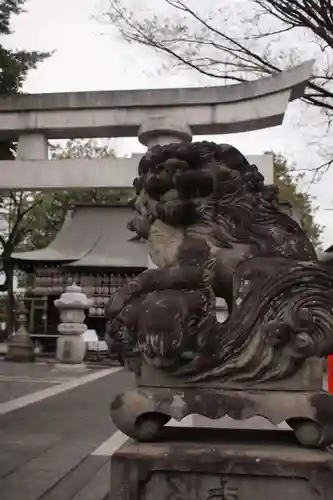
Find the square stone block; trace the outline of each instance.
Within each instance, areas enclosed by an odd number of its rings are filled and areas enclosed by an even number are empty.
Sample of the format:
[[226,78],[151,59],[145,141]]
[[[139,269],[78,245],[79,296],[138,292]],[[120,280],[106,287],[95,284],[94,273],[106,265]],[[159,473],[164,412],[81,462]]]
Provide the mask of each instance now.
[[110,500],[254,500],[298,500],[328,500],[333,498],[333,455],[327,451],[306,449],[297,443],[291,431],[231,430],[166,427],[160,442],[144,443],[130,441],[121,447],[111,458],[111,477]]

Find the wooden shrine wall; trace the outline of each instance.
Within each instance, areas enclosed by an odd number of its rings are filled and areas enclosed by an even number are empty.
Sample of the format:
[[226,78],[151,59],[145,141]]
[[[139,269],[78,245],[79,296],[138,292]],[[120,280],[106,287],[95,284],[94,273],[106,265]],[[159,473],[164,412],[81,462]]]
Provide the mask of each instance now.
[[94,304],[89,311],[89,317],[104,317],[104,308],[111,296],[117,288],[122,286],[130,279],[136,276],[141,270],[129,273],[115,270],[108,272],[91,271],[90,273],[86,271],[72,271],[59,267],[47,267],[43,268],[37,268],[35,272],[34,279],[33,294],[36,296],[60,296],[68,285],[75,283],[82,287],[83,292],[90,298],[94,300]]

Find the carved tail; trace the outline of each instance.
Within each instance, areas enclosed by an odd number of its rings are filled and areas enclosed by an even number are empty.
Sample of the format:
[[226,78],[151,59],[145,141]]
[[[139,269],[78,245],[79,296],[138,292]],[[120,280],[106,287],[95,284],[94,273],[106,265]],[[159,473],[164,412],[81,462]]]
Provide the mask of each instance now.
[[231,315],[226,323],[218,326],[217,336],[221,339],[220,353],[214,367],[192,377],[191,380],[202,380],[214,377],[230,380],[261,381],[285,378],[297,371],[304,360],[310,356],[321,357],[333,353],[333,273],[316,263],[291,262],[284,259],[274,259],[258,260],[254,259],[238,269],[235,281],[235,300]]

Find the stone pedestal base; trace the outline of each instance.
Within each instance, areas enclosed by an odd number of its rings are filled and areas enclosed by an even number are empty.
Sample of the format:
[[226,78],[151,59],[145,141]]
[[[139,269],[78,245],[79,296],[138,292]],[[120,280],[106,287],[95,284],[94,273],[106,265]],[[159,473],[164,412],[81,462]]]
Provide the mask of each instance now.
[[291,391],[258,389],[248,389],[238,390],[203,387],[179,387],[165,388],[144,386],[128,391],[116,397],[111,406],[111,416],[115,424],[119,429],[130,437],[142,441],[148,441],[160,439],[160,434],[163,427],[171,418],[181,421],[185,416],[197,414],[213,419],[221,418],[226,415],[236,420],[244,420],[250,417],[259,416],[268,419],[271,423],[276,425],[286,421],[293,430],[297,438],[303,445],[311,447],[321,447],[333,444],[333,396],[323,390],[301,391]]
[[84,341],[81,336],[75,335],[63,335],[57,339],[57,345],[56,358],[58,362],[68,364],[81,364],[84,360],[86,349],[86,345]]
[[333,474],[333,456],[327,451],[305,449],[297,444],[292,433],[287,431],[259,431],[205,430],[199,433],[197,429],[165,427],[161,442],[149,443],[130,442],[119,449],[111,458],[111,478],[110,499],[115,500],[239,500],[296,500],[330,500],[332,496]]
[[89,372],[89,368],[83,363],[78,364],[60,363],[56,363],[52,371],[64,373],[67,373],[71,375],[74,374],[78,374],[82,373]]
[[7,352],[5,358],[7,361],[22,362],[33,362],[35,359],[34,349],[34,345],[27,333],[22,334],[22,333],[17,332],[13,337],[11,341],[8,345]]

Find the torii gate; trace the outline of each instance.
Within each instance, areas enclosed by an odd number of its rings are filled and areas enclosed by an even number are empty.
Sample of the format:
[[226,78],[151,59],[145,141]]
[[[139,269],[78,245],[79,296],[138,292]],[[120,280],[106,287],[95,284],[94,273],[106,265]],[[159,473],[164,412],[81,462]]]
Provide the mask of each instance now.
[[[148,148],[155,144],[166,144],[171,142],[192,141],[192,135],[207,135],[226,134],[257,130],[282,124],[285,112],[289,102],[302,97],[312,71],[313,61],[308,61],[292,69],[254,81],[230,86],[202,87],[192,88],[87,92],[18,95],[0,98],[0,140],[18,141],[16,161],[0,161],[0,191],[17,190],[35,191],[46,190],[59,190],[75,188],[124,188],[132,186],[140,155],[134,155],[130,158],[49,160],[48,139],[59,139],[118,137],[138,137],[139,141]],[[273,160],[271,155],[260,155],[247,158],[256,164],[268,183],[273,183]]]
[[[138,161],[137,154],[130,158],[105,159],[49,160],[48,139],[65,139],[101,137],[138,137],[140,142],[149,148],[153,145],[192,140],[192,135],[209,135],[241,132],[281,125],[289,101],[302,97],[314,63],[310,61],[292,69],[254,81],[230,86],[143,90],[16,95],[0,99],[0,140],[19,141],[16,161],[0,161],[0,190],[61,190],[69,188],[122,188],[132,186],[132,181],[135,176]],[[269,184],[273,182],[273,164],[271,155],[262,155],[248,159],[257,164]]]

